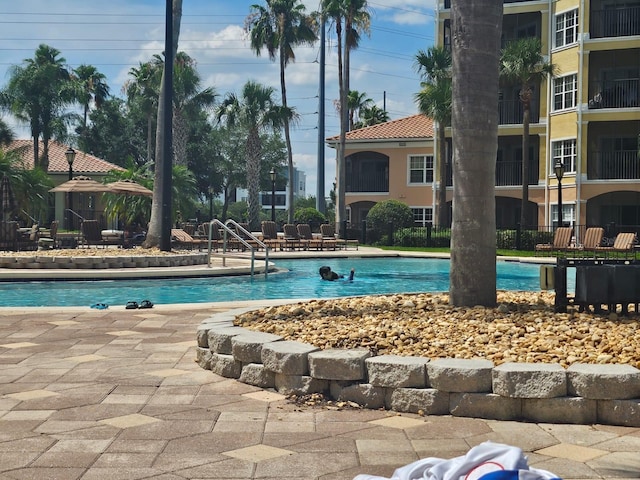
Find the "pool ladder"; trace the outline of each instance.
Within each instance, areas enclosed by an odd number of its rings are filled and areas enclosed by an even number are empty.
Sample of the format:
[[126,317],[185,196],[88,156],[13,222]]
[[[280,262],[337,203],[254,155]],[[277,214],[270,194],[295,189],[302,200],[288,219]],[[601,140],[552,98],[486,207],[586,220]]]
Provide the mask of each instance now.
[[[269,257],[268,259],[269,248],[257,237],[233,220],[229,219],[224,223],[217,219],[214,219],[209,222],[208,235],[208,267],[211,267],[211,259],[213,235],[214,227],[223,231],[222,260],[224,266],[226,266],[227,251],[230,237],[242,244],[247,249],[251,252],[251,276],[253,277],[255,273],[255,255],[256,249],[255,245],[265,250],[265,264],[264,273],[267,277],[269,268]],[[246,240],[252,240],[253,245]],[[242,232],[241,236],[238,232]]]

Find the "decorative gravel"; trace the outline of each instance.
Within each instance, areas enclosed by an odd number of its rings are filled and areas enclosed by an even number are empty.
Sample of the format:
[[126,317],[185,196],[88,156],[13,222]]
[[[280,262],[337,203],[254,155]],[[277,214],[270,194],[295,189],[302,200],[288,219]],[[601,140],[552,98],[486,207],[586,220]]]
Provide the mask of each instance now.
[[325,349],[367,347],[376,355],[392,354],[433,358],[487,358],[497,365],[505,362],[556,363],[566,367],[574,363],[604,364],[609,363],[628,364],[640,369],[640,318],[634,313],[624,317],[614,313],[599,315],[578,312],[578,308],[570,305],[568,313],[553,313],[554,294],[545,292],[502,292],[498,293],[498,307],[454,308],[448,304],[448,294],[401,294],[312,301],[256,310],[237,316],[234,324],[250,329],[276,334],[287,340],[298,341]]

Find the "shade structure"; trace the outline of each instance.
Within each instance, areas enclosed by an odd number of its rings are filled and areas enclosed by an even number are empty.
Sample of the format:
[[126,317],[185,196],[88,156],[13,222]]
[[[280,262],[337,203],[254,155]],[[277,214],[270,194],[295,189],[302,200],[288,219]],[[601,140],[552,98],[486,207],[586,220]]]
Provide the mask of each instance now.
[[60,192],[83,193],[90,193],[109,192],[110,188],[106,185],[98,182],[86,176],[78,176],[70,180],[61,184],[54,188],[49,190],[51,192]]
[[4,174],[0,183],[0,199],[2,211],[2,221],[6,220],[17,208],[15,196],[13,192],[9,178]]
[[109,188],[108,192],[118,194],[132,195],[152,197],[153,195],[153,191],[139,184],[132,180],[128,179],[124,179],[112,183],[106,184]]

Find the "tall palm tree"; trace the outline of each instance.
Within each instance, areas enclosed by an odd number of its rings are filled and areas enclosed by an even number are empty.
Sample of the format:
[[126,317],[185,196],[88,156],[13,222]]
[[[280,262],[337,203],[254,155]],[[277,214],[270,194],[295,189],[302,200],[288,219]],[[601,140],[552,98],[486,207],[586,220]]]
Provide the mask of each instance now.
[[[246,29],[250,32],[252,49],[259,56],[263,48],[267,50],[270,60],[274,61],[277,55],[279,60],[281,95],[282,106],[286,109],[288,106],[285,77],[285,69],[288,64],[295,61],[294,47],[303,44],[313,44],[317,39],[317,29],[314,24],[312,17],[305,13],[305,6],[298,0],[266,0],[266,7],[255,4],[251,6],[252,13],[248,16],[245,23]],[[293,155],[290,136],[290,120],[284,119],[284,130],[287,153],[289,181],[288,188],[288,221],[293,223],[294,209],[294,193],[293,182],[294,174]]]
[[498,113],[499,55],[503,5],[502,0],[477,0],[472,2],[460,1],[452,2],[451,14],[453,37],[452,63],[453,67],[452,96],[453,166],[453,218],[451,242],[450,303],[455,306],[494,306],[496,302],[495,166],[497,153]]
[[123,87],[124,93],[126,94],[129,107],[135,104],[138,105],[145,116],[147,121],[147,154],[146,161],[153,161],[154,157],[154,147],[153,143],[154,133],[153,125],[154,119],[157,113],[158,101],[160,90],[162,72],[164,61],[160,56],[155,56],[150,62],[140,63],[138,67],[132,67],[129,71],[129,75],[133,78],[127,81]]
[[218,121],[228,128],[239,126],[247,131],[245,150],[246,160],[246,172],[248,196],[248,218],[251,229],[259,229],[259,215],[261,207],[259,201],[260,179],[260,166],[262,158],[262,141],[260,137],[261,133],[271,131],[275,132],[282,128],[286,117],[290,120],[297,117],[293,110],[277,104],[274,98],[274,89],[249,80],[243,87],[239,96],[233,93],[228,93],[218,108],[216,116]]
[[343,235],[347,232],[342,232],[342,224],[346,217],[346,164],[345,157],[346,135],[349,126],[348,121],[348,96],[350,80],[349,76],[350,64],[350,52],[358,47],[362,32],[369,34],[370,28],[370,17],[367,0],[321,0],[321,14],[323,19],[332,21],[336,29],[337,45],[340,116],[340,132],[337,152],[336,179],[336,223],[338,231]]
[[528,200],[529,156],[529,148],[530,140],[529,135],[531,104],[533,96],[533,88],[540,85],[541,81],[549,75],[553,75],[556,70],[556,66],[545,61],[541,51],[541,41],[534,37],[528,37],[509,42],[502,52],[500,67],[500,76],[508,83],[519,85],[520,89],[519,98],[523,108],[522,166],[522,200],[520,224],[524,227],[530,225],[528,215]]
[[[166,127],[165,102],[166,95],[173,94],[167,92],[165,78],[167,61],[170,61],[172,66],[177,53],[182,13],[182,0],[172,0],[172,29],[173,37],[171,41],[172,52],[165,52],[165,60],[162,72],[160,95],[158,102],[156,132],[156,138],[154,178],[154,186],[150,221],[146,239],[144,243],[145,247],[159,246],[164,249],[170,248],[168,238],[170,226],[163,219],[163,206],[171,196],[171,192],[165,192],[165,171],[172,171],[168,168],[172,163],[172,153],[164,149]],[[168,183],[171,179],[166,179]]]
[[421,113],[435,120],[438,141],[437,160],[439,179],[437,217],[439,226],[447,226],[446,194],[447,170],[445,128],[451,125],[451,71],[452,61],[450,51],[443,47],[431,47],[426,51],[420,50],[416,56],[416,68],[422,76],[421,89],[415,96]]
[[[65,66],[66,61],[55,48],[42,44],[36,49],[34,58],[24,60],[23,64],[12,67],[10,80],[3,94],[3,98],[10,111],[20,120],[29,124],[34,148],[34,166],[41,166],[46,172],[48,167],[48,145],[56,127],[55,123],[60,117],[63,107],[72,103],[74,95],[69,72]],[[43,152],[41,158],[39,150],[39,141],[41,137],[43,142]]]
[[83,108],[83,130],[86,130],[88,114],[92,100],[96,108],[100,108],[103,103],[109,96],[109,87],[106,81],[106,76],[98,71],[95,66],[83,64],[73,70],[73,78],[77,83],[79,88],[78,99]]
[[201,88],[201,79],[196,67],[195,61],[184,52],[178,52],[174,69],[173,128],[174,138],[173,147],[175,164],[187,165],[187,145],[189,134],[190,118],[199,113],[212,107],[215,103],[217,95],[214,87]]

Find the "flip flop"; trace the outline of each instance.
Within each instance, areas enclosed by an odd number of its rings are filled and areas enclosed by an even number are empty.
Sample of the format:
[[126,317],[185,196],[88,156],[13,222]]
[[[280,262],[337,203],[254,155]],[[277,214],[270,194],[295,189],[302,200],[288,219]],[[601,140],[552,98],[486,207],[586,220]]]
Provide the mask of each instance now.
[[101,310],[109,308],[108,307],[108,305],[103,303],[98,303],[91,305],[91,307],[89,308],[97,309]]
[[148,300],[144,300],[140,303],[139,308],[142,309],[146,309],[151,308],[153,307],[153,303]]
[[127,309],[138,309],[139,307],[137,303],[138,302],[132,301],[128,301],[125,307]]

